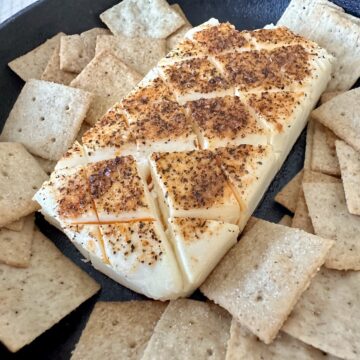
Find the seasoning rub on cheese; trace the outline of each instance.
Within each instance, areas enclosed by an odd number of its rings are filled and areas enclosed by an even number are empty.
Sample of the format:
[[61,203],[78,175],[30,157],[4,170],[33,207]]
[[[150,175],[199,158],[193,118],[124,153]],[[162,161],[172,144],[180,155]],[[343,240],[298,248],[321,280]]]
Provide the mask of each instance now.
[[166,300],[188,295],[200,285],[236,240],[306,123],[308,116],[330,79],[333,57],[315,43],[294,34],[285,28],[271,28],[252,31],[238,31],[229,23],[220,24],[212,18],[206,23],[189,30],[185,37],[129,94],[106,113],[83,137],[83,145],[76,143],[59,162],[54,172],[34,197],[47,219],[63,230],[73,243],[96,268],[123,285],[152,298]]

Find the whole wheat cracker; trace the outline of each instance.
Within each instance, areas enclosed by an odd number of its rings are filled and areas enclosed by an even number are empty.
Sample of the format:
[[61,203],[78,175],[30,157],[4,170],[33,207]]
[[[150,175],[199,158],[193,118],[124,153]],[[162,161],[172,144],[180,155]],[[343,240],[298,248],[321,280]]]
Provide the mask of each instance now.
[[308,122],[307,128],[306,139],[306,143],[304,161],[304,169],[307,170],[311,170],[311,164],[312,148],[313,144],[314,126],[314,120],[310,118]]
[[297,229],[267,222],[259,219],[256,223],[227,254],[200,288],[204,295],[229,311],[233,317],[267,344],[271,343],[274,339],[299,298],[308,286],[311,280],[325,260],[327,254],[334,241],[324,239]]
[[350,213],[356,215],[360,215],[360,154],[351,147],[342,141],[336,141],[336,150],[340,165],[341,172],[341,176],[345,193],[347,207]]
[[278,224],[290,227],[292,223],[292,217],[288,215],[284,215],[280,220],[278,223]]
[[360,144],[359,140],[360,136],[360,88],[357,88],[343,93],[339,95],[312,111],[312,115],[314,118],[334,132],[337,136],[345,141],[355,149],[360,152]]
[[30,214],[38,209],[38,204],[32,200],[33,196],[43,183],[48,177],[34,158],[26,150],[23,145],[16,143],[12,143],[0,142],[0,187],[2,191],[0,199],[0,227],[6,226],[10,223]]
[[72,81],[70,85],[76,88],[92,92],[95,96],[88,113],[85,120],[92,125],[114,104],[119,101],[130,92],[130,91],[141,79],[141,75],[132,70],[113,54],[108,51],[103,51],[94,58],[76,78]]
[[305,197],[309,212],[316,234],[326,238],[335,240],[335,244],[329,253],[325,263],[325,267],[341,270],[360,270],[360,217],[350,214],[347,208],[343,187],[341,183],[307,183],[303,185]]
[[140,360],[147,344],[160,317],[166,308],[168,303],[153,301],[127,301],[125,302],[98,302],[95,306],[76,346],[71,358],[73,360],[79,359],[84,360],[89,359],[93,360],[106,358],[108,360],[115,359]]
[[184,37],[188,30],[190,30],[192,27],[191,23],[190,23],[185,14],[178,3],[171,5],[172,9],[176,11],[183,19],[185,22],[185,24],[173,33],[167,37],[166,42],[168,51],[175,47]]
[[213,304],[187,299],[179,299],[170,302],[167,308],[162,315],[146,348],[142,360],[166,360],[174,358],[192,360],[210,358],[216,360],[224,359],[226,351],[226,345],[229,335],[231,317],[227,312]]
[[354,360],[359,358],[360,348],[359,337],[360,339],[360,313],[358,309],[360,305],[360,272],[350,271],[339,271],[322,268],[318,274],[313,280],[308,290],[303,294],[283,328],[284,331],[294,337],[323,351],[345,359]]
[[327,91],[322,94],[320,100],[320,104],[322,104],[343,93],[343,91]]
[[301,187],[301,184],[303,175],[303,171],[301,171],[293,177],[276,195],[274,199],[275,199],[275,201],[283,206],[292,212],[295,212],[296,206],[297,201]]
[[[301,229],[305,231],[313,234],[314,230],[308,210],[305,199],[304,193],[302,187],[301,187],[293,219],[292,220],[292,227]],[[304,171],[303,179],[302,183],[313,182],[319,182],[323,183],[330,182],[340,182],[340,179],[324,174],[316,172],[309,170]]]
[[43,170],[49,175],[51,174],[51,173],[54,169],[57,162],[55,161],[42,158],[43,157],[33,156],[40,165]]
[[166,41],[163,39],[152,39],[148,37],[127,37],[123,35],[101,35],[97,37],[96,46],[96,55],[105,50],[110,51],[129,67],[142,75],[144,75],[156,65],[160,59],[166,55]]
[[234,319],[233,319],[231,324],[230,337],[227,348],[226,360],[286,360],[290,359],[297,360],[336,360],[336,358],[332,356],[327,356],[321,351],[298,340],[282,332],[280,332],[272,344],[268,345],[263,343],[254,335],[245,329]]
[[34,235],[31,260],[28,268],[20,269],[0,264],[0,297],[2,305],[0,309],[0,340],[11,352],[15,352],[31,342],[40,335],[78,307],[82,303],[96,293],[101,287],[83,271],[75,265],[58,250],[55,245],[37,230]]
[[129,37],[140,36],[144,36],[163,39],[181,27],[185,22],[181,16],[164,0],[125,0],[102,13],[100,16],[101,20],[105,23],[114,35],[118,35],[122,34]]
[[13,141],[23,143],[28,150],[35,155],[51,160],[58,160],[62,155],[71,145],[75,139],[93,98],[92,94],[81,90],[62,85],[40,80],[30,80],[24,86],[6,122],[0,137],[1,141]]
[[24,217],[3,226],[7,229],[14,231],[21,231],[24,225]]
[[110,34],[109,30],[102,28],[94,28],[84,32],[79,35],[70,35],[62,36],[60,40],[59,57],[59,65],[61,70],[77,74],[81,72],[85,67],[92,59],[95,55],[95,51],[96,43],[97,36],[101,35]]
[[55,48],[44,71],[41,76],[41,80],[44,80],[61,84],[66,85],[70,84],[70,83],[76,76],[76,74],[60,69],[60,57],[59,53],[60,47],[59,43]]
[[319,122],[315,121],[314,124],[314,129],[312,150],[311,163],[311,168],[312,170],[335,176],[340,176],[340,168],[338,160],[336,155],[335,142],[338,138],[332,131],[328,129]]
[[32,244],[33,240],[34,224],[34,215],[30,215],[26,217],[25,216],[24,225],[21,231],[14,231],[3,228],[0,229],[0,262],[11,266],[20,267],[26,267],[30,264],[30,260]]
[[52,55],[55,48],[60,42],[60,37],[66,34],[63,33],[58,33],[58,34],[42,43],[42,44],[25,54],[11,61],[8,65],[13,71],[25,81],[32,79],[40,79]]

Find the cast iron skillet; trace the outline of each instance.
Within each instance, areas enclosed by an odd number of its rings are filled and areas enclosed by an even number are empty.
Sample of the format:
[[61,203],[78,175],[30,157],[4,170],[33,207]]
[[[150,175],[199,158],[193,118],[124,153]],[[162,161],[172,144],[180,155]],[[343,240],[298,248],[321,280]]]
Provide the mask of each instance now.
[[[0,25],[0,123],[2,128],[24,82],[6,66],[9,61],[30,50],[58,32],[62,31],[68,34],[78,33],[95,26],[103,26],[98,16],[103,11],[119,2],[119,0],[42,0],[34,4],[4,23]],[[65,236],[47,223],[38,213],[36,222],[41,231],[52,240],[61,251],[102,285],[102,289],[100,293],[82,305],[52,328],[16,354],[11,354],[0,343],[0,359],[69,359],[72,351],[85,325],[92,308],[96,301],[121,301],[133,299],[142,299],[143,297],[125,288],[106,277],[81,260],[81,256]],[[269,23],[276,22],[286,7],[289,0],[177,0],[193,25],[197,25],[207,20],[211,17],[215,17],[222,21],[229,21],[239,29],[253,29],[260,28]],[[258,208],[255,215],[262,218],[277,222],[287,211],[273,201],[274,195],[302,168],[303,162],[305,139],[304,131],[298,140],[280,171],[275,178]],[[358,16],[360,15],[360,3],[356,0],[334,1],[344,7],[346,11]],[[197,292],[192,296],[201,300],[202,295]]]

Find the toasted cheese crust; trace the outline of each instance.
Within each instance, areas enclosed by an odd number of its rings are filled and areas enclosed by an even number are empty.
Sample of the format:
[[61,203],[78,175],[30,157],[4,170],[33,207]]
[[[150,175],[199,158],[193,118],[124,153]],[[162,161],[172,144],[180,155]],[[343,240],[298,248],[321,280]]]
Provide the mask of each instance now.
[[195,208],[209,208],[214,204],[223,202],[226,180],[220,168],[217,163],[213,152],[205,150],[200,151],[180,152],[168,153],[153,153],[152,158],[156,164],[156,168],[161,179],[167,190],[166,197],[171,199],[176,209],[180,209],[189,210]]
[[200,58],[195,58],[179,62],[166,66],[162,66],[162,70],[166,79],[172,88],[179,94],[183,95],[190,92],[205,93],[205,94],[217,91],[225,90],[230,88],[229,83],[211,62],[205,57]]
[[216,150],[218,161],[222,167],[226,169],[226,173],[233,179],[238,182],[246,186],[243,182],[244,176],[253,175],[257,166],[262,165],[262,158],[266,156],[270,150],[270,147],[261,145],[257,146],[247,145],[239,145],[241,146],[234,147],[220,148]]
[[249,40],[248,32],[241,32],[235,29],[234,26],[229,23],[220,23],[220,24],[208,28],[194,34],[193,39],[205,49],[210,55],[219,54],[225,52],[234,51],[238,50],[242,48],[250,48],[253,46]]
[[[62,219],[66,222],[83,222],[77,219],[85,218],[88,213],[92,218],[95,211],[92,198],[90,194],[90,190],[85,167],[80,167],[69,173],[64,173],[60,171],[54,174],[53,181],[57,186],[57,197],[58,213],[61,219]],[[48,185],[52,186],[52,180]]]
[[208,139],[217,139],[226,140],[226,142],[221,142],[221,146],[232,144],[236,142],[246,141],[245,138],[250,135],[266,136],[264,128],[260,126],[257,120],[251,115],[246,106],[237,96],[227,96],[208,99],[201,99],[187,103],[190,119],[194,121],[202,136]]
[[301,105],[301,101],[305,95],[303,92],[296,93],[292,92],[283,91],[281,92],[265,92],[249,94],[245,96],[250,107],[254,109],[256,113],[263,117],[273,129],[280,133],[284,131],[286,126],[291,126],[291,120],[295,120],[292,115],[297,107]]
[[107,114],[102,117],[96,124],[83,135],[82,140],[83,143],[86,148],[88,156],[91,157],[96,150],[107,148],[112,148],[116,150],[114,156],[118,156],[122,155],[122,151],[126,147],[128,148],[132,146],[135,150],[136,145],[135,140],[127,124],[126,118],[120,105],[117,105],[110,109]]
[[160,64],[173,62],[178,61],[183,61],[184,59],[197,57],[202,56],[206,56],[208,52],[206,49],[199,44],[189,39],[184,39],[174,48],[168,53],[164,59],[160,61]]
[[155,78],[151,80],[144,86],[139,87],[134,91],[132,92],[122,100],[122,106],[126,112],[130,115],[130,122],[136,121],[136,116],[143,111],[145,111],[149,105],[153,103],[161,100],[174,101],[175,97],[169,88],[162,79],[158,75]]
[[137,120],[134,126],[134,133],[138,143],[145,145],[148,142],[152,142],[161,139],[168,139],[168,141],[181,137],[187,138],[193,134],[192,129],[186,118],[183,107],[173,101],[162,100],[156,103],[149,104],[147,108],[137,114]]
[[265,46],[270,45],[268,46],[275,47],[280,45],[284,45],[303,44],[310,45],[310,42],[292,32],[286,27],[275,27],[277,28],[265,29],[260,29],[250,32],[252,40],[255,40],[256,44],[261,46]]
[[140,209],[145,212],[150,212],[149,206],[145,194],[144,185],[138,173],[136,162],[132,156],[116,157],[115,159],[102,161],[92,164],[87,167],[87,172],[89,179],[91,197],[93,198],[99,218],[101,222],[105,221],[109,217],[110,221],[115,221],[119,218],[124,220],[126,213],[138,211]]
[[237,53],[232,53],[216,56],[216,60],[223,68],[225,74],[232,85],[236,86],[243,91],[249,91],[258,88],[264,90],[268,90],[276,88],[283,90],[287,87],[301,86],[303,82],[308,79],[311,74],[311,63],[310,65],[311,56],[302,45],[295,45],[293,46],[283,46],[270,50],[256,50]]
[[161,240],[155,230],[153,223],[140,221],[140,222],[100,225],[103,238],[106,239],[107,247],[107,251],[110,257],[113,255],[122,255],[124,259],[136,256],[136,262],[150,266],[154,265],[156,262],[161,261],[164,251]]

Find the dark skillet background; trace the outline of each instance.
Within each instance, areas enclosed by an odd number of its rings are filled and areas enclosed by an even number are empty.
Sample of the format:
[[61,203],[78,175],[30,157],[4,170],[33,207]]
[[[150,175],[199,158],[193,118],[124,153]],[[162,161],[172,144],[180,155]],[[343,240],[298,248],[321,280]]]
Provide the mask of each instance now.
[[[96,26],[104,26],[97,15],[119,2],[119,0],[42,0],[34,4],[0,25],[0,123],[2,128],[24,82],[7,67],[8,62],[32,49],[57,33],[62,31],[68,34],[78,33]],[[16,354],[11,354],[0,343],[0,360],[11,359],[69,359],[72,351],[80,336],[81,332],[96,301],[120,301],[143,298],[104,276],[82,261],[80,255],[63,234],[49,225],[41,216],[37,215],[37,224],[45,235],[49,237],[61,251],[101,284],[102,288],[101,292],[86,302],[52,328]],[[211,17],[215,17],[222,21],[229,21],[239,29],[253,29],[260,28],[269,23],[277,21],[287,6],[289,0],[227,0],[223,1],[219,0],[177,0],[180,5],[193,25],[197,25],[207,20]],[[273,201],[274,195],[302,168],[304,154],[305,132],[303,132],[280,171],[275,178],[254,215],[272,221],[278,221],[287,211]],[[360,0],[333,1],[344,7],[346,11],[355,15],[360,16]],[[197,292],[193,297],[201,300],[202,295]]]

